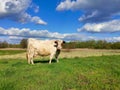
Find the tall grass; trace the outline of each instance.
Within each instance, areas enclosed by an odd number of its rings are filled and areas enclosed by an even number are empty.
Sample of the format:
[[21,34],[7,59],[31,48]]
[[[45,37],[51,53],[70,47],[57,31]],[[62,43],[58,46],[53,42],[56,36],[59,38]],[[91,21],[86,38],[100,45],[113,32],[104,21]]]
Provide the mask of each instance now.
[[28,65],[26,60],[24,59],[13,59],[9,60],[9,59],[4,60],[0,60],[0,90],[119,90],[120,88],[120,57],[119,55],[117,56],[107,56],[91,57],[81,58],[75,57],[77,58],[71,58],[67,59],[67,58],[60,59],[60,61],[59,63],[55,63],[57,62],[53,60],[52,64],[50,65],[48,64],[48,60],[43,60],[35,59],[35,65]]

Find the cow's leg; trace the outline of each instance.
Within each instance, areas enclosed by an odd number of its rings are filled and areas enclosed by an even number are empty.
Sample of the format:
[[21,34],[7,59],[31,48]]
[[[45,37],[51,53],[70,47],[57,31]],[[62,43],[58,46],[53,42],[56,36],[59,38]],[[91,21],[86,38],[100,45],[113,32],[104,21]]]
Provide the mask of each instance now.
[[58,57],[60,53],[60,50],[57,50],[55,56],[57,62],[59,62]]
[[51,62],[54,56],[54,54],[51,54],[50,57],[49,64],[51,64]]
[[31,55],[29,55],[28,60],[28,64],[34,64],[33,60],[33,56]]
[[34,64],[33,59],[33,57],[31,57],[31,64]]
[[32,53],[30,59],[31,64],[34,64],[33,59],[34,53]]
[[29,53],[26,53],[26,57],[27,59],[29,65],[30,63],[30,57]]
[[34,53],[32,52],[34,52],[32,48],[29,52],[28,50],[28,64],[34,64],[33,59]]
[[58,56],[60,55],[55,55],[56,61],[59,62]]
[[31,63],[30,58],[29,56],[28,58],[28,64],[30,64]]
[[58,64],[59,61],[58,56],[55,57]]

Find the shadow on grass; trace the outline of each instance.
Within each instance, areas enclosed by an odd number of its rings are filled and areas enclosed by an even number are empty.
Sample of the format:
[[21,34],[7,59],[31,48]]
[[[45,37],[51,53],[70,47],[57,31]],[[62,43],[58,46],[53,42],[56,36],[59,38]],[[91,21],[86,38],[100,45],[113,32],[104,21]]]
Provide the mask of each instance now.
[[[49,60],[35,60],[34,63],[49,63]],[[56,60],[54,59],[50,62],[52,63],[56,63]]]

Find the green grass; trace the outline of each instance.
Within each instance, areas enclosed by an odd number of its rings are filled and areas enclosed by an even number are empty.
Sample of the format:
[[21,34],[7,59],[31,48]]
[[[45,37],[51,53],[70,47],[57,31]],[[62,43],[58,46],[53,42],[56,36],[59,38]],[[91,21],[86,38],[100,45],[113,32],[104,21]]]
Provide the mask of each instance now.
[[22,53],[26,51],[24,50],[0,50],[0,55],[12,55]]
[[60,61],[61,62],[57,63],[53,61],[51,65],[49,65],[47,60],[42,60],[36,59],[35,61],[35,65],[28,65],[26,60],[24,59],[15,59],[7,60],[9,59],[1,60],[0,61],[0,90],[120,90],[120,56],[118,55],[116,56],[107,56],[91,57],[81,58],[75,57],[77,58],[71,58],[67,59],[67,58],[60,59]]

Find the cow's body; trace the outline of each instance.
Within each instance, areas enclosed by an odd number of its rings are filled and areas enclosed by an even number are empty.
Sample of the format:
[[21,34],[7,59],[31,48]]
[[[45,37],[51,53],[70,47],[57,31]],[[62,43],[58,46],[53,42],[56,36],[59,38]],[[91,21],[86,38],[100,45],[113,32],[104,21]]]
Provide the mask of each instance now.
[[38,40],[30,38],[29,40],[28,38],[27,52],[26,56],[27,56],[28,63],[30,64],[30,63],[34,64],[33,60],[33,56],[34,57],[38,55],[42,56],[46,56],[50,55],[50,59],[49,63],[51,63],[52,57],[53,59],[54,55],[58,63],[58,56],[60,53],[60,51],[62,47],[62,45],[61,47],[62,43],[65,43],[61,40]]

